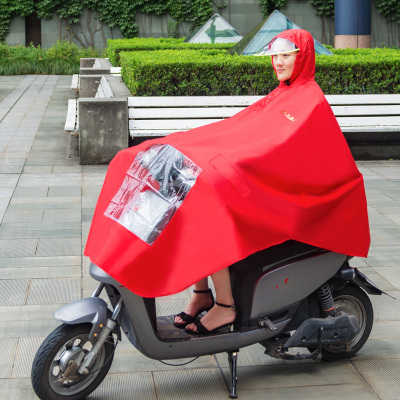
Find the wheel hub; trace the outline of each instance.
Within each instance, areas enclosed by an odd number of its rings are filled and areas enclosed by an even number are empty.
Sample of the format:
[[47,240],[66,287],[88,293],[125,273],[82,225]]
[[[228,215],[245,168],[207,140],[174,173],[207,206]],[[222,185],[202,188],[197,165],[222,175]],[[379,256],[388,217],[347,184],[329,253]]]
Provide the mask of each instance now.
[[58,381],[59,382],[68,386],[72,383],[82,378],[78,373],[78,370],[84,358],[88,351],[79,347],[73,347],[67,350],[60,359],[59,366],[61,373],[62,373]]

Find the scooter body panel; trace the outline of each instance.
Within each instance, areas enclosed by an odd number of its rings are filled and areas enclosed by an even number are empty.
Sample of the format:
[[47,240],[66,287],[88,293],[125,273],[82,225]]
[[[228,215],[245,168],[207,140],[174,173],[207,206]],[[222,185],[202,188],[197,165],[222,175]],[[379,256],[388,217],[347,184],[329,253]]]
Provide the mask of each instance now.
[[[240,329],[236,332],[229,332],[205,337],[186,334],[183,330],[178,331],[172,326],[159,326],[151,314],[148,304],[155,299],[145,299],[133,293],[114,280],[98,267],[92,264],[89,271],[92,277],[116,288],[123,301],[124,306],[121,312],[120,320],[122,329],[130,342],[140,351],[147,356],[154,359],[173,359],[204,355],[233,350],[267,340],[284,331],[301,301],[328,279],[339,269],[346,256],[328,252],[314,252],[305,254],[299,261],[291,261],[276,268],[266,265],[259,267],[260,273],[249,274],[249,285],[253,287],[252,316],[264,316],[277,310],[289,310],[284,317],[275,322],[273,330],[266,326],[261,327],[256,324],[249,328]],[[290,282],[286,281],[286,290],[279,291],[275,286],[282,281],[284,285],[288,275]],[[175,331],[174,336],[163,335],[163,329],[171,332]],[[307,295],[302,290],[302,285],[307,285]],[[306,273],[301,269],[306,267]],[[237,304],[239,310],[241,305]]]
[[346,260],[347,256],[337,253],[327,252],[322,254],[314,255],[278,268],[272,270],[268,270],[257,282],[253,296],[253,303],[251,311],[251,318],[255,318],[259,316],[268,314],[291,305],[308,296],[324,283],[337,272]]
[[[285,244],[277,246],[277,252],[263,252],[250,257],[231,269],[231,277],[233,277],[235,302],[241,314],[236,322],[234,332],[223,332],[207,336],[194,336],[174,327],[172,317],[156,317],[155,299],[147,299],[135,294],[116,281],[101,269],[93,264],[89,267],[92,278],[104,283],[111,302],[114,307],[121,297],[123,305],[119,318],[120,325],[127,338],[137,349],[150,358],[157,359],[175,359],[199,356],[234,350],[271,339],[290,330],[295,330],[310,317],[307,311],[307,300],[310,295],[318,290],[320,286],[334,277],[349,257],[310,246],[291,242],[288,246],[289,251],[285,254]],[[271,317],[272,324],[264,324],[259,321],[266,321]],[[242,295],[246,289],[246,296]]]
[[[167,339],[163,339],[160,331],[154,328],[148,315],[145,299],[123,288],[119,290],[123,300],[124,306],[121,312],[121,328],[130,342],[141,352],[149,358],[158,359],[174,359],[213,354],[224,351],[233,350],[266,340],[283,330],[290,320],[284,321],[278,324],[276,331],[271,331],[266,328],[260,328],[244,332],[228,332],[210,336],[195,336],[187,334],[182,330],[178,331],[179,338]],[[176,330],[171,323],[170,330]]]

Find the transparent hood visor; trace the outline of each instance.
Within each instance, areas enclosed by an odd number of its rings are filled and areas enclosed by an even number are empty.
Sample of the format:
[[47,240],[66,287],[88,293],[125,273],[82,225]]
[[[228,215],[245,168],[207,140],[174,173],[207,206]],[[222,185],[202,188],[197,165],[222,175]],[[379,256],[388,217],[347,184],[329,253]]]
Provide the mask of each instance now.
[[258,56],[263,56],[267,55],[271,56],[273,55],[290,53],[298,51],[299,49],[294,43],[286,39],[282,38],[273,38],[269,43],[256,53],[254,54]]

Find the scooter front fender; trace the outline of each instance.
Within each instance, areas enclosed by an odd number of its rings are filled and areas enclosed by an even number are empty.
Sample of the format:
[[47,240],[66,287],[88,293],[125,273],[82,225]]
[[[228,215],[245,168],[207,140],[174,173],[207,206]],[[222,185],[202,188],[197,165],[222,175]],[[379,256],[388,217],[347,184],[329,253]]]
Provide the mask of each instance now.
[[81,299],[63,306],[55,311],[53,315],[54,318],[66,324],[71,324],[92,323],[92,329],[90,333],[89,338],[92,342],[96,340],[102,330],[106,326],[107,320],[107,304],[102,298],[94,297]]

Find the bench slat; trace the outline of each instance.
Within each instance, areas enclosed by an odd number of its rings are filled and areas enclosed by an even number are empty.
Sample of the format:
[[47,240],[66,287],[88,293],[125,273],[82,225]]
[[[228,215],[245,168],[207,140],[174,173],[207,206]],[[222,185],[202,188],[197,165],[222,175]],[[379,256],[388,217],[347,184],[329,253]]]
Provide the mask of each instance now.
[[129,108],[129,119],[170,119],[197,118],[195,119],[204,118],[225,118],[233,116],[246,107],[207,107],[203,108],[193,107],[188,108]]
[[77,74],[73,74],[72,78],[71,87],[71,88],[75,90],[79,90],[79,75]]
[[[202,108],[198,107],[178,108],[167,107],[163,108],[129,108],[129,119],[149,119],[190,118],[226,118],[234,115],[246,107],[208,107]],[[371,105],[369,106],[333,106],[332,109],[336,117],[347,116],[373,116],[400,115],[400,106],[392,105]]]
[[[342,127],[341,129],[343,133],[350,133],[352,132],[357,133],[357,132],[361,133],[370,132],[381,132],[383,133],[388,132],[399,132],[399,126],[385,126],[385,132],[379,127],[374,127],[368,126],[362,127],[356,126],[354,127]],[[156,137],[161,136],[165,136],[172,133],[180,131],[175,129],[173,130],[158,130],[154,129],[150,130],[142,129],[130,129],[129,132],[131,137],[150,136],[154,136]],[[181,130],[184,131],[186,130]]]
[[110,67],[110,74],[115,75],[120,75],[121,73],[121,69],[123,68],[119,67]]
[[75,99],[72,99],[68,100],[68,105],[67,116],[64,128],[65,131],[70,132],[74,132],[76,128],[75,129],[75,124],[77,112],[77,102]]
[[325,96],[327,100],[331,106],[336,105],[356,105],[379,104],[387,104],[385,105],[394,104],[400,104],[400,94],[380,94],[376,95],[372,94],[361,94],[357,95],[353,94],[351,95],[327,95]]
[[188,120],[129,120],[129,129],[146,129],[151,130],[155,129],[162,130],[167,129],[176,131],[193,129],[194,128],[216,122],[223,120],[221,119],[192,119]]
[[[211,120],[203,119],[194,120],[195,119],[187,121],[177,120],[149,121],[131,120],[129,122],[129,127],[131,136],[163,136],[178,131],[182,131],[205,125],[212,122],[216,122],[219,121],[215,119]],[[400,117],[360,117],[356,118],[344,117],[339,117],[337,120],[343,132],[400,132]]]
[[[172,133],[179,131],[179,130],[168,129],[160,130],[154,129],[150,130],[144,129],[130,129],[129,132],[131,137],[148,136],[165,136]],[[186,130],[181,130],[184,131]]]
[[367,127],[376,128],[380,128],[383,130],[387,127],[393,126],[397,126],[397,130],[400,130],[400,116],[380,117],[367,117],[362,116],[358,117],[337,117],[338,122],[341,127],[362,127],[369,128]]
[[[199,106],[247,106],[264,97],[265,96],[152,96],[146,97],[142,96],[128,97],[128,107],[178,107],[183,106],[187,107],[192,106],[194,107]],[[325,95],[330,105],[371,105],[375,104],[396,105],[400,105],[400,94],[395,94],[361,95]]]
[[362,106],[356,105],[358,106],[332,106],[332,109],[336,117],[345,116],[379,116],[400,115],[400,105],[370,105]]
[[264,97],[265,96],[175,96],[150,96],[148,97],[128,97],[128,107],[191,107],[224,106],[247,106]]
[[347,126],[341,127],[342,133],[358,132],[360,133],[373,132],[385,134],[386,133],[393,132],[400,133],[400,130],[398,125],[388,126],[390,125],[384,126],[363,126],[360,125],[356,126]]

